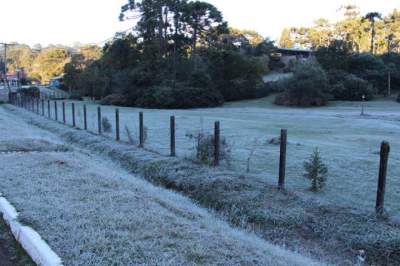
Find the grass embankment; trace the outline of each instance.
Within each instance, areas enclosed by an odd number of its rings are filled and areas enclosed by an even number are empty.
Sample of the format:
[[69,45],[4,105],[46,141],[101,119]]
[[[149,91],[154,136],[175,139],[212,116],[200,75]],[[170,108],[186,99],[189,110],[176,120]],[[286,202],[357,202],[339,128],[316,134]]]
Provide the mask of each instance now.
[[[110,159],[88,149],[65,143],[55,134],[28,124],[33,123],[69,131],[73,134],[82,132],[68,129],[52,122],[25,114],[28,120],[0,108],[1,131],[0,142],[1,159],[0,170],[0,190],[18,210],[21,223],[33,227],[60,257],[66,265],[275,265],[319,265],[319,263],[302,256],[273,245],[262,239],[251,234],[233,228],[187,198],[162,188],[156,187],[145,180],[129,173]],[[91,142],[101,144],[103,139],[85,133],[80,136]]]
[[67,128],[30,114],[24,113],[33,124],[56,133],[72,143],[76,143],[83,147],[106,155],[121,163],[124,167],[143,176],[148,180],[155,184],[184,193],[205,206],[216,210],[234,225],[250,228],[260,236],[275,243],[283,244],[294,250],[309,253],[318,258],[323,258],[342,265],[352,265],[357,263],[357,256],[365,251],[367,264],[399,265],[400,261],[400,226],[387,219],[379,219],[371,212],[335,205],[324,204],[311,199],[304,198],[291,191],[284,193],[279,192],[274,185],[257,176],[246,176],[221,169],[212,169],[185,161],[166,157],[132,147],[125,144],[117,144],[112,140],[85,132]]

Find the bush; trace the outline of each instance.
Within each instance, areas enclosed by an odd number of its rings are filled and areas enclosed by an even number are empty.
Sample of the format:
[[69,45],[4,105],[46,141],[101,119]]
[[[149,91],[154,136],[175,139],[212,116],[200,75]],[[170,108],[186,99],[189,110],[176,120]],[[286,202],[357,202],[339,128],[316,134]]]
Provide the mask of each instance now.
[[102,120],[102,127],[104,131],[104,132],[109,133],[112,131],[112,126],[108,119],[105,117],[103,117]]
[[217,91],[211,89],[205,88],[201,88],[185,87],[181,85],[177,85],[175,88],[167,86],[154,86],[144,91],[143,95],[137,99],[135,104],[140,107],[155,108],[178,109],[192,108],[207,107],[213,107],[221,105],[224,101],[222,95]]
[[[195,141],[196,145],[195,144],[196,152],[196,159],[201,163],[212,165],[214,161],[214,141],[215,139],[213,134],[205,133],[200,132],[196,134],[187,134],[186,136]],[[230,148],[226,138],[222,137],[220,140],[220,160],[226,160],[229,164],[230,154]]]
[[306,173],[304,175],[306,178],[310,180],[311,184],[311,191],[317,192],[317,191],[321,190],[325,186],[326,178],[328,172],[328,168],[326,166],[322,161],[318,148],[316,148],[313,153],[309,159],[309,160],[304,163],[304,168]]
[[386,91],[387,83],[387,69],[382,59],[368,53],[363,53],[361,54],[356,54],[349,57],[347,61],[347,71],[352,74],[369,82],[381,93]]
[[372,100],[374,92],[371,85],[366,81],[354,75],[350,74],[343,77],[343,81],[339,82],[332,86],[331,92],[335,100],[339,100],[360,101],[364,94],[366,100]]
[[296,65],[294,76],[287,81],[287,90],[276,98],[275,103],[279,105],[296,106],[308,107],[315,106],[322,106],[326,104],[328,100],[328,96],[327,92],[328,88],[328,80],[325,72],[318,64],[311,62],[301,62]]
[[381,58],[385,64],[388,70],[391,74],[391,82],[393,89],[400,89],[400,53],[396,53],[392,52],[381,55]]
[[101,104],[104,105],[112,105],[121,106],[125,106],[128,104],[127,97],[121,94],[111,94],[102,99]]

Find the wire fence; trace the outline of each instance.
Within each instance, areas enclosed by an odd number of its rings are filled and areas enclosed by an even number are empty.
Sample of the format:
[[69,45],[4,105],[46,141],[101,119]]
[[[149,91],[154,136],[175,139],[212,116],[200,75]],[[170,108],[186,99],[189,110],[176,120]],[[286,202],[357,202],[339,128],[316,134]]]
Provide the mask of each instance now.
[[[307,186],[305,180],[300,180],[303,170],[303,162],[310,150],[290,139],[290,133],[285,129],[275,130],[266,130],[267,134],[263,136],[252,134],[244,135],[245,129],[231,121],[224,119],[216,120],[205,115],[195,117],[180,113],[176,115],[172,110],[146,110],[135,108],[118,108],[110,106],[102,106],[84,102],[48,100],[15,94],[12,99],[13,104],[22,107],[38,114],[67,125],[111,138],[122,143],[131,144],[162,155],[194,159],[198,159],[199,153],[199,136],[206,136],[211,138],[211,153],[208,163],[214,166],[221,165],[235,171],[256,175],[270,176],[280,190],[287,188],[304,191]],[[360,166],[353,166],[354,162],[344,157],[336,157],[331,161],[340,166],[335,168],[335,176],[352,174],[359,177],[353,177],[349,183],[332,181],[334,188],[328,196],[338,202],[350,202],[352,198],[360,198],[357,204],[361,207],[371,207],[371,201],[375,202],[376,211],[380,213],[383,209],[386,187],[386,178],[389,166],[388,161],[390,149],[388,142],[382,142],[379,154],[380,160],[375,159],[377,164],[371,164],[372,159],[366,155],[360,159]],[[394,202],[400,201],[399,188],[391,186],[387,197],[390,201],[389,206],[392,211],[399,211],[399,207]],[[371,181],[362,182],[365,174],[371,175]],[[248,127],[258,127],[259,125],[248,122]],[[320,138],[320,136],[310,134],[309,138]],[[358,190],[354,191],[354,185],[358,185]]]

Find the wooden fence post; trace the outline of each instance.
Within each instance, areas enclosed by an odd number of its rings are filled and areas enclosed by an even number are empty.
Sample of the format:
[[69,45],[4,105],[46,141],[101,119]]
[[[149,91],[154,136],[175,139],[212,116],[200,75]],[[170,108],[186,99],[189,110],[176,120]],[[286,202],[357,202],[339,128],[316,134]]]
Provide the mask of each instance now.
[[175,157],[176,155],[176,131],[175,120],[175,116],[171,116],[170,119],[170,155],[171,157]]
[[120,127],[119,122],[119,110],[118,107],[115,111],[115,119],[116,135],[116,141],[120,141],[120,129],[119,125]]
[[216,121],[214,125],[214,166],[218,166],[220,161],[220,122],[218,121]]
[[42,110],[42,116],[45,116],[45,112],[44,107],[45,109],[44,104],[44,99],[41,100]]
[[388,142],[382,142],[381,146],[380,157],[380,164],[379,171],[378,186],[377,190],[376,207],[376,213],[381,216],[384,212],[384,204],[385,190],[386,184],[387,168],[390,149],[390,146]]
[[62,109],[63,123],[66,124],[66,117],[65,106],[65,102],[62,102]]
[[85,103],[83,107],[84,121],[84,130],[87,130],[87,112],[86,105]]
[[73,127],[76,127],[75,112],[75,103],[72,103],[72,119],[73,125],[72,123]]
[[287,137],[287,130],[285,129],[281,129],[280,146],[280,155],[279,168],[279,172],[278,189],[280,190],[284,190],[285,188],[285,175],[286,161],[286,157]]
[[58,121],[58,106],[57,101],[54,101],[55,116],[55,120]]
[[48,117],[51,118],[51,113],[50,100],[48,100]]
[[97,109],[98,123],[98,133],[101,134],[102,134],[102,128],[101,121],[102,123],[101,112],[101,108],[99,105]]
[[139,147],[142,148],[144,147],[144,125],[143,112],[139,112]]

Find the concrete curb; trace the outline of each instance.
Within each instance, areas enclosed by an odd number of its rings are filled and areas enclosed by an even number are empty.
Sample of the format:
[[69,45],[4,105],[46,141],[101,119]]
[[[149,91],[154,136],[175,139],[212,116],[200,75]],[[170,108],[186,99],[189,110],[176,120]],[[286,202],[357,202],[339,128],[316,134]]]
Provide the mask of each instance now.
[[38,233],[31,228],[27,226],[22,225],[18,220],[18,214],[16,210],[0,193],[0,211],[3,215],[4,220],[9,226],[15,238],[21,245],[26,251],[36,264],[40,266],[62,266],[62,260],[48,245],[41,237]]

